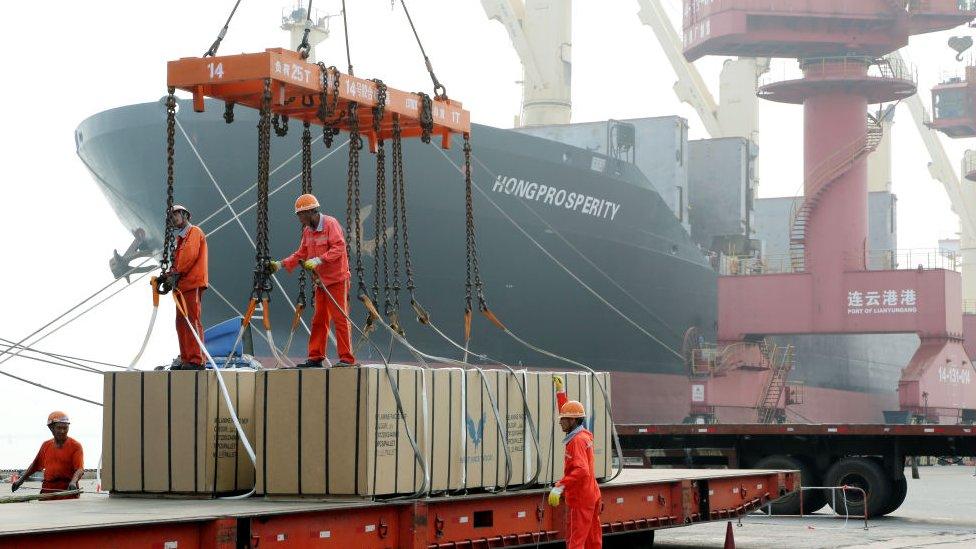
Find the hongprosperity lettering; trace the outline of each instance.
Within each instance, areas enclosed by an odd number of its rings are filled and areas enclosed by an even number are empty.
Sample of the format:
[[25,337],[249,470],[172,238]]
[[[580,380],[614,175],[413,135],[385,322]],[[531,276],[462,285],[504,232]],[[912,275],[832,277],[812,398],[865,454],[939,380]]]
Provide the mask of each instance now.
[[493,184],[492,192],[514,196],[531,201],[540,202],[549,206],[560,208],[603,219],[613,221],[621,208],[620,204],[601,198],[517,178],[499,175]]

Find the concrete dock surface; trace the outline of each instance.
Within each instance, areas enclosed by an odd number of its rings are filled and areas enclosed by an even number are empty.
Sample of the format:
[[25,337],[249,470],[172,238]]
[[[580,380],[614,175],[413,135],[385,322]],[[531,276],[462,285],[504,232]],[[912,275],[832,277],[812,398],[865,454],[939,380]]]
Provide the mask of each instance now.
[[[941,549],[976,549],[976,478],[973,467],[951,466],[919,467],[920,480],[913,480],[907,468],[905,472],[908,482],[908,495],[903,505],[889,516],[869,520],[866,532],[863,521],[852,518],[846,522],[832,513],[828,507],[811,517],[771,517],[755,514],[743,518],[741,527],[733,521],[736,547],[740,549],[765,548],[840,548],[891,549],[930,547]],[[655,546],[676,549],[723,547],[726,527],[725,522],[704,524],[656,532]]]

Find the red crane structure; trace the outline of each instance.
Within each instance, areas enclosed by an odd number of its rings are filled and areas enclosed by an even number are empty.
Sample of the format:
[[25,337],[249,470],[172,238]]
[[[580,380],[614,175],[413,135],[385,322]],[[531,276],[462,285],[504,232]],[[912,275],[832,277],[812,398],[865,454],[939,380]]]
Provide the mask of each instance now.
[[[708,55],[733,55],[798,59],[804,76],[765,84],[758,92],[763,99],[804,106],[804,196],[795,204],[790,230],[791,272],[719,277],[718,337],[724,364],[716,365],[720,375],[711,376],[692,390],[692,414],[706,412],[723,421],[743,421],[733,410],[761,411],[764,406],[783,409],[790,392],[783,389],[784,368],[776,365],[760,341],[769,335],[917,333],[922,343],[902,372],[898,388],[900,409],[930,421],[958,422],[963,410],[976,409],[976,394],[964,380],[971,379],[973,367],[962,345],[961,279],[958,272],[940,269],[868,270],[866,261],[868,228],[866,158],[880,142],[882,128],[868,113],[868,105],[896,101],[917,93],[914,77],[902,64],[882,56],[906,46],[911,35],[953,28],[976,19],[976,0],[683,0],[685,56],[692,61]],[[766,402],[755,402],[756,389]]]
[[[968,66],[965,70],[965,77],[952,77],[932,89],[932,102],[934,113],[932,121],[928,124],[931,128],[942,132],[952,139],[976,137],[976,66]],[[965,175],[968,180],[974,180],[973,174],[967,171]]]

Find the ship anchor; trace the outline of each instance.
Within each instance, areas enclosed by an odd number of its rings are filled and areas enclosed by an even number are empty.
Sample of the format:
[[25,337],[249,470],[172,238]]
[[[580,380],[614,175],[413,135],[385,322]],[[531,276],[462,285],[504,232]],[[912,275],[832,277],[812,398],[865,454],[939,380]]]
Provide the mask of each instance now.
[[145,232],[142,228],[138,228],[132,231],[134,238],[132,242],[123,254],[119,254],[118,249],[113,250],[112,258],[109,261],[109,266],[115,279],[124,277],[127,283],[130,282],[130,276],[150,271],[157,269],[157,265],[141,266],[134,267],[130,265],[133,260],[153,256],[153,251],[149,243],[146,239]]

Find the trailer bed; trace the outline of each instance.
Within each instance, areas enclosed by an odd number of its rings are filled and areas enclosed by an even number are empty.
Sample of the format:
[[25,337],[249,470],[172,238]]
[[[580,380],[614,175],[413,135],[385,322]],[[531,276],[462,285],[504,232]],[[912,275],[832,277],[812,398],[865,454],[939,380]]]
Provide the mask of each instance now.
[[[963,458],[976,457],[976,425],[831,424],[634,424],[617,426],[624,455],[625,465],[629,467],[715,467],[800,470],[803,486],[853,486],[866,492],[867,504],[855,494],[839,502],[846,512],[871,516],[885,515],[897,510],[907,497],[907,482],[903,473],[910,458],[929,456],[942,457],[946,462],[957,463]],[[815,511],[835,501],[826,490],[800,496],[784,498],[772,506],[773,513],[790,515]],[[913,475],[918,478],[917,467],[912,467]]]
[[[545,505],[546,488],[491,494],[476,494],[393,501],[346,499],[310,501],[271,501],[259,498],[240,500],[191,500],[131,498],[95,496],[76,500],[0,505],[0,546],[34,547],[67,544],[73,547],[114,547],[147,546],[164,548],[265,546],[380,547],[446,548],[451,547],[511,547],[565,539],[566,527],[565,506],[555,510]],[[625,470],[618,479],[601,487],[605,509],[601,516],[605,534],[637,535],[659,529],[740,516],[799,488],[799,475],[796,471],[670,470]]]

